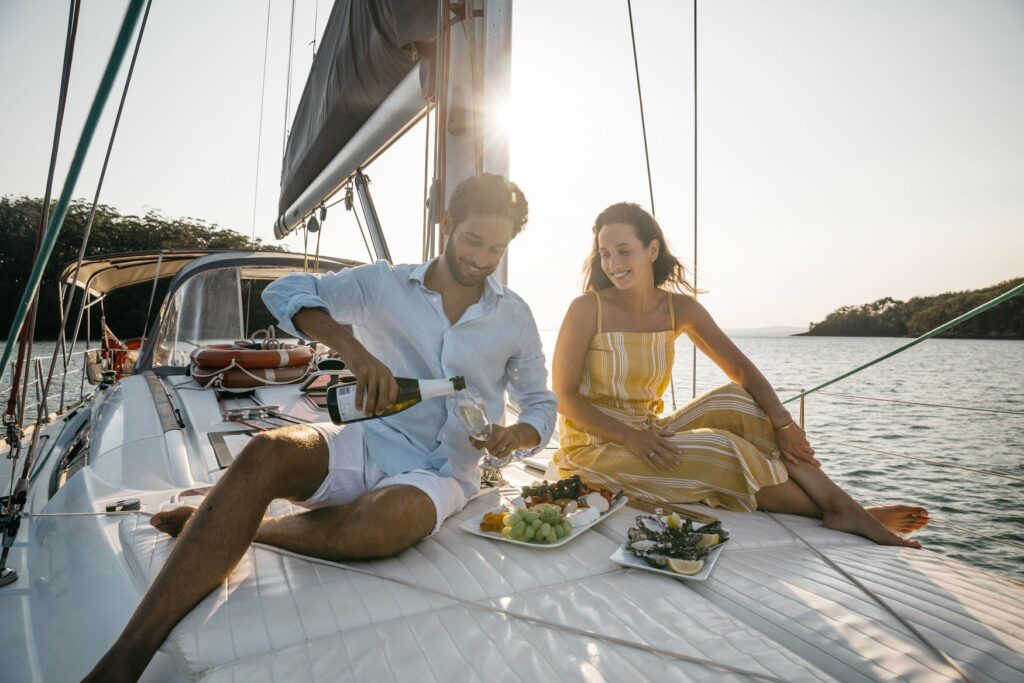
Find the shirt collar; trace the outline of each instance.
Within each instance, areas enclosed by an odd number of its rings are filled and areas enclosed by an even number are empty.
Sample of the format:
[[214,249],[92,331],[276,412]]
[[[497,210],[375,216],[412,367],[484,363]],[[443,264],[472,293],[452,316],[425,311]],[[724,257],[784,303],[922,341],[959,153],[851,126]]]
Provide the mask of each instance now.
[[[409,275],[410,280],[418,281],[423,286],[426,274],[430,266],[436,262],[441,256],[437,256],[413,268]],[[483,299],[487,296],[488,291],[497,296],[504,296],[505,290],[493,273],[485,279],[485,291]]]

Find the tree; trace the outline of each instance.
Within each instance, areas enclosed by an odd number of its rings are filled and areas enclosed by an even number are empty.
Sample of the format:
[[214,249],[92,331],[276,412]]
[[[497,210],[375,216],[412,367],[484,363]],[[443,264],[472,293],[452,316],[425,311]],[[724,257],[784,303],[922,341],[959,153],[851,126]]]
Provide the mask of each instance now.
[[[252,244],[249,238],[240,233],[191,218],[170,219],[153,210],[142,217],[121,214],[111,206],[99,205],[85,255],[164,249],[251,249]],[[0,320],[9,325],[18,307],[32,268],[36,236],[42,210],[42,199],[0,197],[0,290],[7,294],[0,302]],[[61,270],[77,258],[91,204],[83,200],[72,202],[59,237],[42,279],[36,328],[36,339],[56,339],[59,333],[57,279]],[[152,286],[144,284],[113,292],[104,305],[109,326],[124,336],[136,336],[143,332]],[[154,307],[158,306],[167,285],[166,279],[158,289]],[[272,251],[284,251],[280,247],[262,245],[258,239],[255,248]]]
[[[979,290],[946,293],[927,297],[914,297],[905,303],[888,297],[862,306],[844,306],[831,313],[821,322],[810,324],[808,335],[835,336],[919,336],[967,312],[1024,282],[1022,277]],[[963,338],[997,338],[1024,339],[1024,294],[1010,299],[940,335],[944,337]]]

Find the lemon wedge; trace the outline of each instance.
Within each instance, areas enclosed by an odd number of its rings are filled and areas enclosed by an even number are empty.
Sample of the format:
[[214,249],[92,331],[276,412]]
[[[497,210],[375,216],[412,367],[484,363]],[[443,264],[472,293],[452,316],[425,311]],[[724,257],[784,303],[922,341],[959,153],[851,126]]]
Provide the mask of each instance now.
[[697,548],[708,548],[713,546],[719,543],[719,534],[701,534],[701,538],[697,544]]
[[682,527],[682,520],[680,516],[676,513],[672,512],[667,518],[666,522],[668,527],[675,529]]
[[694,575],[700,572],[704,565],[704,560],[686,560],[674,558],[670,558],[667,565],[670,570],[676,573],[686,575]]

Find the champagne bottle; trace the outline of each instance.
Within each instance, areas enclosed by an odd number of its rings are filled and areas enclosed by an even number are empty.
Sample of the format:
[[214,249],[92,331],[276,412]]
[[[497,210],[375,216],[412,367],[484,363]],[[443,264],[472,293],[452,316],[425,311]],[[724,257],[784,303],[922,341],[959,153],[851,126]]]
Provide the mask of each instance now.
[[336,424],[344,424],[397,414],[427,399],[452,395],[457,391],[465,389],[465,380],[461,375],[446,379],[429,379],[421,380],[395,377],[399,389],[397,397],[391,407],[385,409],[378,415],[368,415],[355,407],[356,383],[352,382],[333,386],[327,390],[327,407],[332,421]]

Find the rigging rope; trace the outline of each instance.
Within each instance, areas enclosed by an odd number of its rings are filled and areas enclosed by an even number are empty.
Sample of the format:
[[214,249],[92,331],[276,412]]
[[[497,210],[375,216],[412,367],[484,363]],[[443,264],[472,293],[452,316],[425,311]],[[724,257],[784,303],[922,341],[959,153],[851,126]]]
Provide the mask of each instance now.
[[[695,300],[698,295],[698,41],[697,0],[693,0],[693,99],[694,137],[693,141],[694,183],[693,199],[694,211],[693,223],[694,227],[693,264],[693,293]],[[697,348],[693,343],[692,348],[692,397],[696,398]]]
[[429,189],[429,180],[430,134],[430,121],[429,102],[428,104],[428,110],[424,117],[425,133],[424,159],[423,172],[423,188],[422,195],[424,204],[422,214],[422,260],[427,261],[429,257],[428,253],[430,204]]
[[[639,67],[631,0],[627,0],[627,5],[632,49],[641,123],[645,158],[646,171],[652,216],[656,218],[655,204],[648,141]],[[671,398],[673,411],[677,410],[677,401],[675,391],[674,380],[670,367],[670,382]],[[660,245],[663,250],[667,245]]]
[[252,215],[251,240],[254,249],[256,244],[255,231],[256,213],[259,184],[262,132],[267,64],[267,57],[269,41],[269,36],[271,1],[267,0],[267,8],[262,78],[261,82],[260,97],[259,118],[257,138],[256,161]]
[[631,0],[627,0],[627,6],[632,47],[636,83],[639,103],[639,107],[642,130],[648,186],[652,215],[656,217],[652,178],[644,109],[641,84],[638,63],[637,51]]
[[815,433],[815,440],[823,442],[895,457],[910,459],[941,467],[954,468],[980,474],[1002,478],[1015,481],[1024,482],[1024,477],[956,464],[922,457],[876,449],[861,445],[842,442],[833,440],[819,436]]
[[819,394],[823,395],[847,398],[859,400],[885,402],[906,405],[943,408],[967,411],[1024,416],[1024,411],[1005,410],[999,409],[965,406],[901,400],[876,397],[863,396],[834,392],[820,391]]
[[[7,349],[16,338],[19,346],[4,422],[7,429],[7,438],[13,454],[20,451],[20,434],[24,419],[24,397],[27,392],[28,372],[24,371],[24,384],[19,396],[18,386],[22,381],[21,375],[26,361],[31,355],[37,305],[37,296],[33,295],[28,326],[17,334],[8,335],[0,372],[6,369],[9,353]],[[80,0],[70,0],[68,25],[53,140],[39,227],[37,231],[33,259],[38,259],[49,211],[56,163],[66,103],[80,11]]]
[[295,0],[292,0],[291,6],[287,68],[286,91],[283,126],[282,143],[282,159],[286,157],[288,134],[288,124],[290,112],[290,100],[292,76],[292,66],[294,35],[295,15]]
[[[130,0],[109,59],[91,105],[80,137],[75,150],[60,197],[51,216],[36,259],[26,284],[26,288],[14,317],[0,363],[0,367],[5,367],[10,357],[11,345],[20,335],[27,316],[30,302],[37,296],[44,270],[53,250],[69,209],[73,192],[114,82],[142,12],[143,0]],[[0,560],[0,567],[6,562],[9,546],[5,544]],[[24,473],[30,471],[31,458],[26,458]]]
[[[122,92],[90,210],[83,233],[82,241],[79,250],[71,283],[77,282],[93,226],[99,200],[123,111],[152,4],[152,0],[148,0],[143,14]],[[63,332],[73,300],[74,284],[67,286],[70,293],[61,312],[60,327]],[[44,397],[48,395],[54,373],[59,347],[55,346],[43,392]],[[72,350],[77,342],[77,330],[80,323],[87,295],[84,289],[77,317],[75,331],[72,340]],[[155,278],[150,300],[151,308],[156,288]],[[158,258],[157,273],[158,278],[162,255],[162,251]],[[37,427],[41,425],[43,416],[40,412]],[[148,323],[149,309],[145,319]]]
[[[434,595],[468,607],[511,619],[533,624],[557,631],[623,646],[672,659],[746,676],[758,680],[783,683],[784,679],[772,675],[674,651],[562,623],[554,622],[519,612],[463,597],[444,591],[431,588],[413,581],[385,574],[381,574],[349,564],[326,560],[296,553],[274,546],[254,542],[252,545],[284,556],[332,567],[393,583]],[[608,573],[613,574],[626,573],[627,569],[619,569]]]
[[973,683],[973,680],[956,661],[922,634],[917,628],[901,615],[883,599],[812,544],[785,523],[774,513],[766,512],[766,514],[802,543],[831,568],[859,589],[903,625],[906,629],[929,649],[958,673],[962,679],[968,683]]

